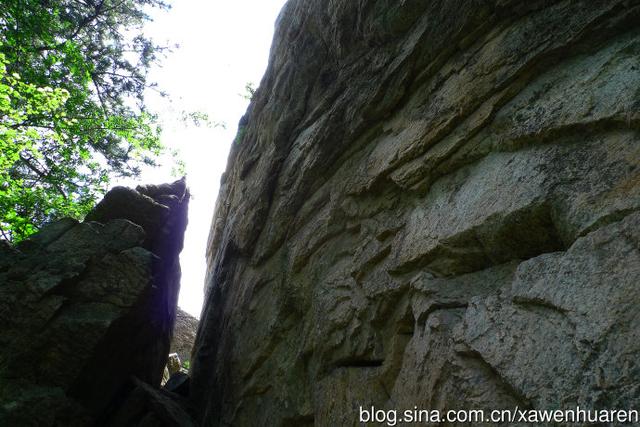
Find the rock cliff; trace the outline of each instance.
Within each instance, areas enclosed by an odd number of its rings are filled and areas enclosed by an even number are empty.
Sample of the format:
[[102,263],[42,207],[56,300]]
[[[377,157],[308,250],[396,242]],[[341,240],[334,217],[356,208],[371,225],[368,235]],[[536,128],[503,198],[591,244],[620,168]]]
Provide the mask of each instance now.
[[278,20],[268,69],[239,128],[223,180],[210,235],[205,303],[192,361],[192,393],[204,426],[309,425],[356,425],[358,407],[446,409],[457,408],[638,408],[640,404],[640,313],[640,70],[640,1],[404,0],[289,0]]
[[[129,390],[141,402],[171,400],[152,387],[159,387],[169,350],[171,334],[175,319],[180,276],[179,253],[182,248],[189,196],[184,180],[170,185],[140,187],[136,190],[119,187],[111,190],[82,223],[68,219],[45,226],[41,232],[15,247],[0,244],[0,410],[0,426],[137,425],[128,417],[126,422],[111,419],[113,414],[124,417],[118,410],[123,403],[130,401]],[[152,409],[136,405],[141,414],[157,421]],[[152,425],[166,425],[159,421]],[[169,401],[162,410],[172,405]]]

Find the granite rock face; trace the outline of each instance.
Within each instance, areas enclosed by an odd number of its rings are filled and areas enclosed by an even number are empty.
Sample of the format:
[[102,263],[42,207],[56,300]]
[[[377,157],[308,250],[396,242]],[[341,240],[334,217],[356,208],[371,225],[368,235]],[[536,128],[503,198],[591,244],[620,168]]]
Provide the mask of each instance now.
[[210,235],[206,299],[192,361],[192,392],[204,425],[357,425],[358,406],[386,409],[527,408],[638,408],[640,397],[640,151],[640,0],[554,1],[289,0],[278,20],[268,69],[242,122],[223,180]]
[[174,323],[180,276],[178,255],[182,248],[189,195],[183,180],[171,185],[140,187],[136,190],[119,187],[109,192],[82,224],[68,218],[44,227],[41,232],[15,247],[3,246],[0,255],[0,409],[0,426],[80,426],[109,422],[105,416],[126,396],[131,376],[155,388],[159,386],[169,349],[171,333]]

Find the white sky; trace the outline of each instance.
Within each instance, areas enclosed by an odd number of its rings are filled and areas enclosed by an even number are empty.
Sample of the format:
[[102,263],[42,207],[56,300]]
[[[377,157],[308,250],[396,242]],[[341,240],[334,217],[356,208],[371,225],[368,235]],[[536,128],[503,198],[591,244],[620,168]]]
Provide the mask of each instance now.
[[[252,82],[257,87],[266,68],[276,18],[286,0],[175,0],[171,10],[161,13],[154,13],[154,22],[147,25],[144,33],[162,44],[167,41],[172,44],[177,43],[181,46],[162,61],[162,67],[154,69],[149,77],[173,98],[173,105],[169,107],[167,101],[154,96],[147,96],[148,105],[160,114],[164,129],[162,140],[165,145],[179,149],[186,164],[187,179],[192,195],[189,210],[189,223],[186,233],[185,247],[181,255],[182,277],[179,307],[199,318],[203,297],[206,243],[221,175],[225,168],[230,144],[237,130],[237,125],[249,102],[240,95],[245,93],[245,83]],[[226,123],[226,129],[187,127],[172,119],[170,111],[178,112],[183,110],[207,112],[212,120]],[[169,167],[146,170],[136,182],[117,182],[121,185],[135,185],[139,183],[161,183],[175,180]]]

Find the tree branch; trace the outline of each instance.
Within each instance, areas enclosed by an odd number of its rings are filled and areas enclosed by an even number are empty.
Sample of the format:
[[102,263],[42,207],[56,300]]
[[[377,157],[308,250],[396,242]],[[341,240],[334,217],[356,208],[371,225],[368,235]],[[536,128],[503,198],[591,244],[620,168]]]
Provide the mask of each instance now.
[[33,159],[29,159],[20,154],[20,159],[25,166],[35,173],[40,177],[46,182],[50,184],[62,195],[65,200],[69,198],[67,195],[59,184],[49,179],[49,177],[46,173],[41,171],[29,161]]
[[90,15],[86,17],[80,22],[75,30],[70,36],[66,38],[64,42],[61,42],[56,45],[52,46],[44,46],[36,47],[36,50],[40,52],[50,50],[56,50],[62,48],[68,41],[72,40],[77,37],[82,30],[92,22],[98,18],[102,12],[102,9],[104,5],[104,0],[100,0],[100,1],[94,8],[94,12]]

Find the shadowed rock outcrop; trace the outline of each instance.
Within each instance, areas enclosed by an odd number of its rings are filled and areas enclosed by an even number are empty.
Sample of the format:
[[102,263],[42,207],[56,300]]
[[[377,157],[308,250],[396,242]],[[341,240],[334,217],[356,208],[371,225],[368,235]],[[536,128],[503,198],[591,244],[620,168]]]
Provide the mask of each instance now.
[[0,409],[0,426],[81,426],[107,422],[107,418],[125,397],[133,377],[151,386],[159,386],[169,349],[180,282],[179,252],[182,248],[189,194],[182,179],[170,185],[140,187],[136,190],[119,187],[111,190],[82,223],[68,219],[48,225],[39,233],[15,247],[4,246],[0,255]]
[[223,180],[210,235],[206,299],[192,361],[192,395],[205,425],[356,425],[359,406],[384,409],[535,408],[637,408],[640,404],[639,319],[640,284],[640,1],[413,1],[289,0],[278,20],[268,69],[241,124]]

